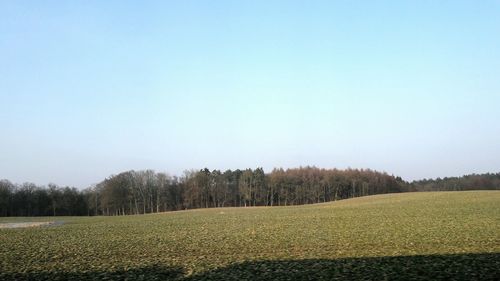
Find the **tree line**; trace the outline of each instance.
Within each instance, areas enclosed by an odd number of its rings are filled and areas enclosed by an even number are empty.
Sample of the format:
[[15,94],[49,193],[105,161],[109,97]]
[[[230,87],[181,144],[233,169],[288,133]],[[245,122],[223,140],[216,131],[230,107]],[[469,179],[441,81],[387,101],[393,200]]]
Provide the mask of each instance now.
[[275,169],[266,174],[262,168],[224,171],[204,169],[196,171],[187,171],[180,177],[150,170],[123,172],[109,177],[94,186],[81,190],[71,187],[62,187],[52,184],[46,186],[38,186],[32,183],[14,184],[7,180],[0,180],[0,216],[41,216],[122,215],[141,214],[199,208],[261,206],[282,206],[307,204],[334,201],[343,199],[377,194],[418,191],[470,190],[475,189],[500,189],[500,173],[494,174],[470,175],[459,177],[405,182],[399,177],[368,169],[324,169],[313,167],[301,167],[290,169]]
[[86,200],[85,193],[73,187],[60,187],[54,184],[50,184],[46,187],[42,186],[38,186],[32,183],[26,183],[19,185],[14,184],[7,180],[0,180],[0,216],[76,216],[87,215],[88,202]]
[[477,190],[479,189],[484,190],[500,190],[500,173],[486,173],[484,174],[475,174],[467,175],[459,177],[449,177],[433,179],[426,179],[415,181],[409,184],[408,191],[454,191]]

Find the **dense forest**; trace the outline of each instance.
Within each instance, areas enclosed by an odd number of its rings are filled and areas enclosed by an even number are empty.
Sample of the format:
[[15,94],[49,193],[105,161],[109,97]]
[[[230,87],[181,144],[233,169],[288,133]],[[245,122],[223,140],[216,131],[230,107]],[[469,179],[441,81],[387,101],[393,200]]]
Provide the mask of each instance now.
[[0,216],[41,216],[122,215],[151,213],[198,208],[260,206],[280,206],[318,203],[368,195],[415,191],[439,191],[489,189],[500,189],[500,173],[493,174],[469,175],[461,177],[442,178],[416,181],[409,183],[404,181],[399,177],[367,169],[322,169],[314,167],[302,167],[291,169],[276,169],[266,174],[262,168],[241,170],[230,170],[224,171],[203,169],[198,171],[185,172],[182,177],[171,176],[150,170],[125,172],[111,176],[98,184],[83,190],[70,187],[62,187],[52,184],[46,186],[38,186],[32,183],[14,184],[7,180],[0,180]]

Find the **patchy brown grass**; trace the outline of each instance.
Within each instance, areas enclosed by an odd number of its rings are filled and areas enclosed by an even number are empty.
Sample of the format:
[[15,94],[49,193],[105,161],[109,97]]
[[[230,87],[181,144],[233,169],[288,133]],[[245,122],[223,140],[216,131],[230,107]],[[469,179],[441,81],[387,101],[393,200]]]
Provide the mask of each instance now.
[[[221,208],[148,215],[112,217],[51,218],[65,223],[58,227],[49,227],[0,230],[0,279],[78,279],[107,278],[120,280],[124,278],[158,280],[190,278],[194,280],[227,279],[235,280],[252,276],[256,279],[271,277],[275,279],[299,279],[314,276],[318,279],[370,277],[370,271],[373,278],[388,276],[407,278],[417,278],[419,273],[425,278],[486,279],[499,275],[500,231],[500,191],[471,191],[467,192],[439,192],[392,194],[357,198],[329,203],[302,206],[247,208]],[[28,219],[2,218],[0,221],[12,222]],[[446,268],[454,268],[457,270],[443,273]],[[311,275],[296,275],[304,271]]]

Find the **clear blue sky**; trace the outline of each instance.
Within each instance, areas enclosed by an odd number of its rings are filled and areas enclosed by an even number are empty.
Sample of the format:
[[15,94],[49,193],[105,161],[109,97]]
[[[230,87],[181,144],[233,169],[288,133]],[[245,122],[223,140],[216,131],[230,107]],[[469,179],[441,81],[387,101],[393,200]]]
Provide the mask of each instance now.
[[311,165],[328,168],[370,168],[400,175],[406,180],[500,171],[500,1],[138,1],[0,1],[0,177],[16,182],[54,183],[85,187],[111,174],[130,169],[153,169],[179,176],[185,170],[203,168],[231,169],[262,166],[267,172],[273,167],[293,167]]

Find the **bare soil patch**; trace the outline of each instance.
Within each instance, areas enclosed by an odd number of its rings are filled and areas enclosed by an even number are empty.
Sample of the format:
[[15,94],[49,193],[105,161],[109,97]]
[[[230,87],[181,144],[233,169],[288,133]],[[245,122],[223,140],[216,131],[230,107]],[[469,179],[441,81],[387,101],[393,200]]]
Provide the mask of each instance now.
[[63,223],[59,222],[50,221],[48,222],[26,222],[6,223],[0,223],[0,229],[7,228],[11,229],[14,228],[20,228],[39,227],[54,226],[62,224]]

